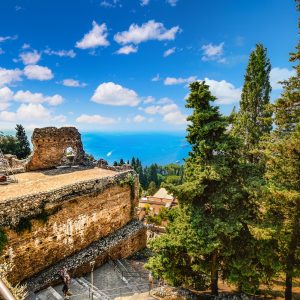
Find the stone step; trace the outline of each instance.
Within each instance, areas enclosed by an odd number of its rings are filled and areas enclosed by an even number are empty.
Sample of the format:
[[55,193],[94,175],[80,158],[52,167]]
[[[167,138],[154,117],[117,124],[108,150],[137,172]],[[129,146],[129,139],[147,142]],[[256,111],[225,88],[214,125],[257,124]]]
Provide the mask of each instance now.
[[89,291],[89,288],[91,293],[93,290],[93,297],[95,300],[99,299],[100,300],[110,300],[109,296],[103,292],[95,286],[94,286],[87,280],[83,277],[77,279],[79,283],[83,286],[85,286]]
[[37,299],[42,300],[63,300],[63,297],[52,287],[48,287],[48,288],[36,294]]

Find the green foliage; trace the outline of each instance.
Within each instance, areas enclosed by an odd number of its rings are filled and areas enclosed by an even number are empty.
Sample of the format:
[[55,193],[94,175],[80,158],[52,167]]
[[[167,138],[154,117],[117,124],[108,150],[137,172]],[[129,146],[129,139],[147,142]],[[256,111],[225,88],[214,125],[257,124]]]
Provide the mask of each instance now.
[[17,152],[16,155],[18,158],[19,159],[23,159],[28,157],[31,152],[30,145],[24,128],[21,124],[17,124],[15,130],[16,128],[16,137],[19,143],[19,147]]
[[131,174],[127,174],[125,178],[126,179],[121,180],[120,185],[121,183],[121,186],[126,184],[130,186],[131,194],[130,193],[131,199],[132,200],[136,199],[135,198],[135,180],[136,180],[135,176]]
[[261,44],[257,44],[255,50],[252,51],[250,55],[243,86],[240,104],[240,111],[236,114],[233,112],[231,116],[233,123],[233,133],[241,138],[244,142],[246,153],[248,153],[248,158],[253,162],[253,154],[251,153],[257,146],[261,137],[271,131],[272,127],[271,112],[269,106],[271,87],[269,77],[271,66],[270,61],[267,56],[267,49]]
[[0,230],[0,255],[6,245],[8,241],[8,240],[7,236],[5,232],[1,227]]
[[[168,216],[171,210],[167,209],[168,208],[163,207],[158,214],[159,215],[153,215],[155,216],[149,215],[147,217],[147,221],[148,223],[152,223],[156,225],[161,225],[163,221],[167,221],[168,220]],[[149,209],[147,213],[151,212],[150,211],[150,207],[149,205]]]
[[148,188],[148,195],[149,195],[153,196],[157,191],[158,189],[154,181],[151,181]]
[[19,151],[19,141],[14,137],[10,135],[5,135],[1,133],[0,134],[0,147],[1,151],[5,154],[9,154],[16,155]]

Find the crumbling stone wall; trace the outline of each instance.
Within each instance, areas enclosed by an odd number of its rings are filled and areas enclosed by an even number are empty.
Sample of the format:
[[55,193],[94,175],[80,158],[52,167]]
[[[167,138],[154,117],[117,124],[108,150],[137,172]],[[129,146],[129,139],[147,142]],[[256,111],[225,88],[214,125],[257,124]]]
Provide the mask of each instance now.
[[132,255],[146,246],[146,227],[140,222],[135,220],[127,224],[110,235],[95,242],[75,254],[64,259],[44,270],[28,280],[25,281],[30,291],[37,291],[60,282],[59,274],[59,270],[64,267],[66,268],[72,277],[76,277],[81,276],[91,271],[90,261],[95,261],[95,267],[102,265],[110,259],[117,259],[126,258]]
[[27,171],[52,168],[60,165],[66,153],[67,148],[71,147],[75,151],[74,164],[80,164],[84,163],[85,154],[82,143],[81,139],[81,135],[75,127],[64,127],[60,128],[52,127],[46,127],[44,128],[38,128],[34,129],[32,137],[33,152],[29,158],[26,168]]
[[[0,262],[5,261],[11,262],[15,267],[9,278],[13,284],[29,278],[48,267],[88,247],[93,243],[112,234],[130,222],[135,218],[135,210],[138,200],[138,180],[133,170],[110,176],[68,185],[58,189],[43,193],[37,193],[32,195],[10,199],[0,203],[0,225],[5,231],[8,237],[8,242],[0,258]],[[31,230],[18,233],[12,228],[20,222],[21,218],[30,220],[32,226]],[[125,182],[128,175],[135,176],[136,180],[133,187]],[[49,213],[47,222],[34,217],[40,213]],[[132,187],[136,191],[132,197]],[[82,264],[79,260],[78,265]]]

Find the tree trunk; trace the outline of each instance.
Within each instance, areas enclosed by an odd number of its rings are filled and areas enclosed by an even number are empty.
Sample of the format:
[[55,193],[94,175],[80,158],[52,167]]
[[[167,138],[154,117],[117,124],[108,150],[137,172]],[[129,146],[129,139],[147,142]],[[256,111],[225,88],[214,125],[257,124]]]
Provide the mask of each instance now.
[[293,277],[289,274],[288,273],[290,272],[287,272],[286,275],[285,292],[285,300],[292,300],[292,281]]
[[286,259],[286,273],[285,294],[285,300],[292,300],[293,296],[292,293],[293,277],[295,262],[296,251],[299,243],[300,226],[299,222],[300,216],[300,201],[297,201],[296,206],[297,211],[294,218],[293,223],[292,235],[291,238],[288,249],[288,253]]
[[216,250],[212,255],[211,272],[211,291],[212,295],[218,295],[218,258]]

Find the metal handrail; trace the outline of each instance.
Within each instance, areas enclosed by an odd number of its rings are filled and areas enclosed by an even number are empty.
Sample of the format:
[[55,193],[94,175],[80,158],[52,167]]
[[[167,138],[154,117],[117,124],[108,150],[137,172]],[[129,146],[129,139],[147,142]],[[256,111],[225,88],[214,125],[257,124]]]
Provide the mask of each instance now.
[[0,296],[5,300],[16,300],[16,299],[8,288],[5,284],[1,278],[0,279]]

